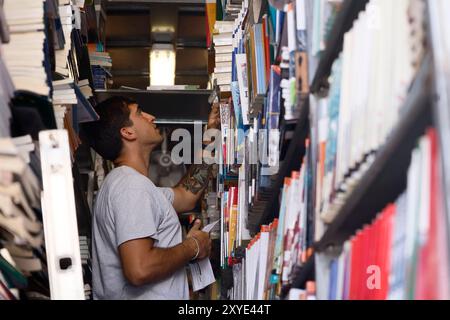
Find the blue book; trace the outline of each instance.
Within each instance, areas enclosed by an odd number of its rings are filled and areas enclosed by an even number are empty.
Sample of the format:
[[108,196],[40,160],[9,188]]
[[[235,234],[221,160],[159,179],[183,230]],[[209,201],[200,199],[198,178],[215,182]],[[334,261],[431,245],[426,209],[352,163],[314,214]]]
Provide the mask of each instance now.
[[342,67],[342,59],[341,57],[333,63],[332,72],[332,82],[331,80],[332,85],[330,89],[328,108],[329,128],[328,133],[326,150],[325,167],[326,172],[331,172],[334,170],[336,161],[338,132],[339,122],[339,114],[340,108]]
[[269,93],[268,97],[269,97],[267,112],[266,118],[267,122],[267,129],[271,130],[272,129],[279,129],[280,113],[280,103],[281,93],[280,86],[282,78],[281,75],[281,70],[279,66],[272,66],[271,69],[270,76]]
[[245,129],[243,123],[242,109],[240,99],[240,94],[239,85],[238,81],[233,81],[231,84],[231,88],[233,103],[234,110],[236,121],[237,134],[236,157],[238,164],[242,164],[244,160],[244,152],[245,135],[244,131]]
[[330,264],[330,272],[329,291],[329,300],[336,300],[337,296],[336,297],[337,290],[337,286],[338,278],[337,280],[338,274],[338,259],[333,259]]
[[83,94],[77,84],[71,84],[75,92],[78,102],[76,109],[77,109],[77,118],[78,123],[93,122],[99,120],[99,116],[98,115],[90,103]]
[[[238,49],[236,48],[234,48],[232,54],[232,71],[231,76],[232,82],[237,81],[237,75],[236,58],[236,54],[238,53]],[[233,38],[235,37],[233,34]]]

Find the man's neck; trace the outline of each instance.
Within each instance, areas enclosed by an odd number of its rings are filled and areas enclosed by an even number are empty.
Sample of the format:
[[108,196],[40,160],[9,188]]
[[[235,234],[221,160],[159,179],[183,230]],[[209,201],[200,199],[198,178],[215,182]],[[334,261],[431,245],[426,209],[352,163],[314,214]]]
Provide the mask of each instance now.
[[150,155],[152,150],[147,151],[135,152],[127,152],[122,156],[117,159],[114,163],[116,167],[123,166],[127,166],[132,168],[143,175],[148,177],[149,171],[149,163]]

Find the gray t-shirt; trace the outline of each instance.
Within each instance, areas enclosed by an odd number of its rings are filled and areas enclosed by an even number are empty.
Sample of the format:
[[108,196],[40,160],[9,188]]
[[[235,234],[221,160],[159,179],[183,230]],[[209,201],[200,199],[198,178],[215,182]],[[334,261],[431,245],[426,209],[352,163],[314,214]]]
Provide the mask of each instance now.
[[159,282],[137,287],[129,283],[123,275],[118,249],[121,244],[134,239],[151,238],[155,240],[154,245],[160,248],[168,248],[176,246],[182,242],[182,235],[181,226],[177,215],[172,205],[174,196],[172,188],[158,188],[146,177],[129,167],[123,166],[111,171],[106,178],[97,196],[94,211],[92,236],[93,242],[92,248],[93,254],[93,287],[94,299],[113,299],[184,300],[189,298],[186,270],[182,268],[170,277]]

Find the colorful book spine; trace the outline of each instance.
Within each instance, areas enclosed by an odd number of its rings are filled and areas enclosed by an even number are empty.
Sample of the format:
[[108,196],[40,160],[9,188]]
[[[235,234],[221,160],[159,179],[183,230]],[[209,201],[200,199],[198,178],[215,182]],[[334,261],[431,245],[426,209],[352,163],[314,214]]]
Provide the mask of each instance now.
[[329,267],[329,289],[327,297],[331,299],[366,300],[445,300],[450,298],[449,271],[449,230],[447,226],[440,181],[440,154],[436,130],[431,128],[419,141],[417,148],[413,152],[411,165],[408,174],[407,190],[396,202],[387,206],[372,223],[368,224],[346,243],[340,256],[332,260]]

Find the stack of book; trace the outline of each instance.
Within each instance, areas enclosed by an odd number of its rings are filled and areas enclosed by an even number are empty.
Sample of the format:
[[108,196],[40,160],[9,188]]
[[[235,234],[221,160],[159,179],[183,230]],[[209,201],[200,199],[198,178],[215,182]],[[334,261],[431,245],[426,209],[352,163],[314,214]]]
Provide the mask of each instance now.
[[[44,270],[46,269],[45,254],[43,250],[44,238],[43,225],[35,214],[42,210],[40,200],[41,189],[39,178],[32,169],[33,165],[30,154],[33,154],[33,159],[37,159],[35,147],[30,135],[17,138],[0,138],[0,170],[3,174],[0,178],[0,229],[0,236],[2,240],[2,247],[0,251],[0,300],[15,300],[20,298],[19,290],[28,289],[29,298],[32,298],[31,291],[44,289],[48,280]],[[34,289],[28,286],[32,282],[37,285]]]
[[225,7],[226,18],[229,20],[233,20],[236,19],[242,7],[243,1],[244,0],[232,0],[228,1]]
[[65,129],[64,120],[68,111],[72,111],[71,109],[72,105],[77,105],[78,101],[73,88],[73,80],[69,78],[64,80],[52,81],[53,89],[53,105],[58,129]]
[[76,150],[80,144],[77,135],[79,128],[79,123],[89,122],[98,120],[98,116],[88,99],[89,99],[88,94],[92,94],[87,80],[83,80],[76,84],[74,82],[70,77],[62,80],[53,81],[53,105],[58,129],[67,129],[69,132],[69,138],[71,142],[71,149]]
[[107,82],[108,78],[113,78],[110,71],[112,66],[112,60],[110,54],[107,52],[89,51],[89,57],[90,61],[93,75],[93,81],[94,89],[103,89],[103,90],[107,89]]
[[19,1],[13,0],[6,0],[3,5],[7,24],[10,30],[10,42],[2,46],[2,52],[5,63],[13,81],[16,90],[25,90],[34,92],[41,95],[47,96],[50,92],[48,72],[50,68],[49,58],[44,51],[48,45],[45,34],[44,15],[44,1],[23,0]]
[[82,93],[85,98],[88,99],[92,97],[93,97],[93,92],[88,79],[83,79],[85,80],[79,80],[77,84],[77,85],[79,89]]
[[213,36],[213,41],[216,55],[215,66],[213,77],[213,79],[217,80],[217,84],[222,92],[230,92],[231,90],[230,83],[231,85],[232,63],[232,55],[233,49],[232,45],[233,41],[232,37],[232,33],[234,25],[234,21],[216,21],[214,28],[215,32]]

